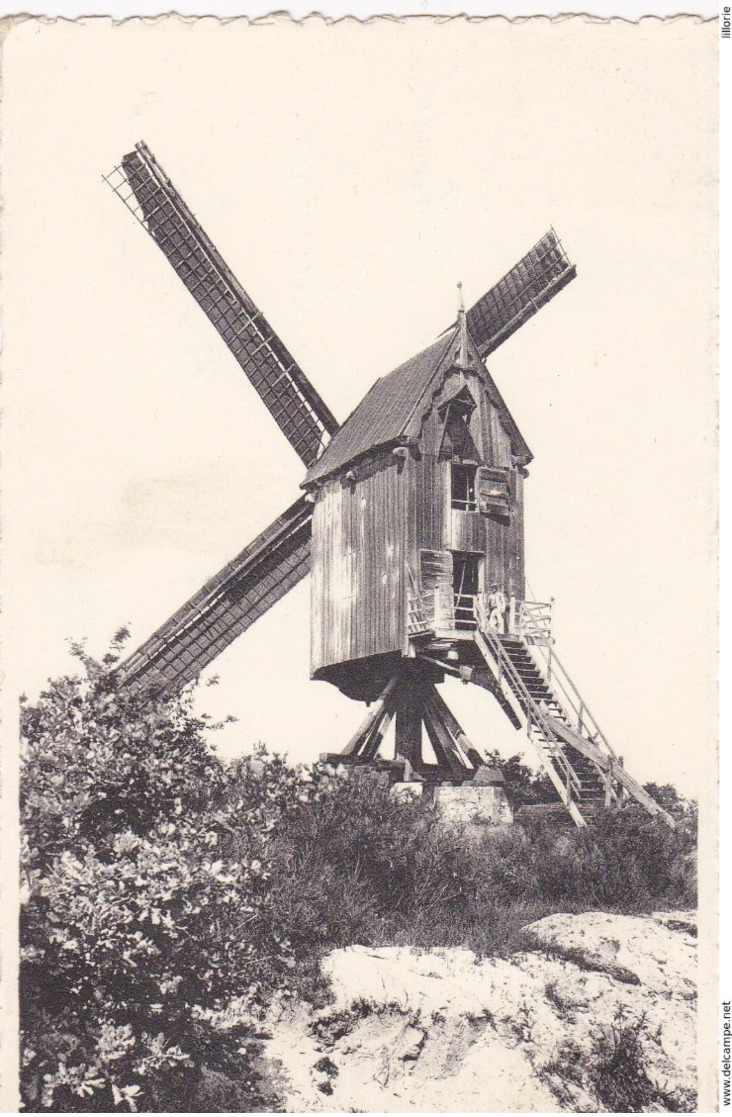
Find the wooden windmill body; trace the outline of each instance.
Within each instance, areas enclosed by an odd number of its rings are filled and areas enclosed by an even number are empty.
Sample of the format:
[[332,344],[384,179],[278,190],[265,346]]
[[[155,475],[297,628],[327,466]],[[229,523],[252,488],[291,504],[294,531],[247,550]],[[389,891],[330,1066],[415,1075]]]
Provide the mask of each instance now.
[[[557,656],[551,632],[549,606],[526,600],[524,569],[523,488],[530,451],[485,364],[485,358],[577,275],[553,230],[430,346],[378,381],[341,426],[223,260],[145,145],[139,143],[107,180],[147,230],[220,334],[307,468],[303,495],[170,618],[119,669],[120,684],[173,692],[192,679],[308,573],[312,572],[311,674],[370,707],[365,720],[337,759],[350,764],[376,764],[390,722],[396,720],[394,773],[430,783],[472,781],[484,763],[436,689],[447,673],[489,690],[516,728],[524,727],[563,803],[580,827],[592,806],[621,804],[631,798],[671,821],[624,769]],[[506,605],[497,618],[493,593]]]

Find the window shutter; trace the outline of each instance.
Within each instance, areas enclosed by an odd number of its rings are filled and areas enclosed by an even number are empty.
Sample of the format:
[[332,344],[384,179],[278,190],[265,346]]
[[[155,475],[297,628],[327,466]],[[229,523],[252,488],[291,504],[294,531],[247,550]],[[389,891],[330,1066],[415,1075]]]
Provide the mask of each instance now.
[[478,509],[481,514],[493,516],[506,520],[510,519],[511,499],[510,470],[506,468],[486,467],[480,467],[477,472],[476,481],[476,493]]

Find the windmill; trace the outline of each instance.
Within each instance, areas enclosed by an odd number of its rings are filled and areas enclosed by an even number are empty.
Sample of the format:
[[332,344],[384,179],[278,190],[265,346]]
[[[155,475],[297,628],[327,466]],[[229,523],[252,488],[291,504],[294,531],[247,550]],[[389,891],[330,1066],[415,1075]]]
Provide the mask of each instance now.
[[[457,320],[428,347],[376,383],[341,426],[271,326],[243,289],[147,147],[141,142],[105,180],[148,232],[223,339],[306,468],[302,495],[118,667],[119,683],[172,694],[193,678],[293,587],[311,572],[311,677],[328,681],[350,698],[370,704],[367,715],[342,752],[328,757],[344,764],[386,766],[398,777],[431,784],[468,783],[481,771],[484,762],[436,688],[447,674],[490,691],[515,728],[524,728],[560,798],[579,827],[595,805],[619,805],[630,798],[674,823],[624,768],[557,655],[551,631],[551,605],[526,599],[524,571],[523,486],[532,454],[486,366],[484,360],[577,275],[553,228],[467,312],[461,305]],[[392,720],[395,724],[395,759],[383,761],[378,753]],[[431,763],[422,752],[425,733],[435,759]]]

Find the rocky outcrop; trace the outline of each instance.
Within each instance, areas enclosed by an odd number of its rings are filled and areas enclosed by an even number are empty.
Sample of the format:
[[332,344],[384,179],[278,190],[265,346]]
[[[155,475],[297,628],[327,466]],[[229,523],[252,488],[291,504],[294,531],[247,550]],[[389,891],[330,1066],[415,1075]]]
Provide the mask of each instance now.
[[695,1085],[696,945],[695,919],[687,913],[664,913],[641,917],[591,912],[552,915],[525,928],[525,949],[506,958],[478,959],[468,950],[351,947],[332,952],[322,963],[335,997],[325,1010],[313,1011],[303,1004],[275,1008],[265,1057],[289,1111],[343,1111],[432,1112],[693,1110]]

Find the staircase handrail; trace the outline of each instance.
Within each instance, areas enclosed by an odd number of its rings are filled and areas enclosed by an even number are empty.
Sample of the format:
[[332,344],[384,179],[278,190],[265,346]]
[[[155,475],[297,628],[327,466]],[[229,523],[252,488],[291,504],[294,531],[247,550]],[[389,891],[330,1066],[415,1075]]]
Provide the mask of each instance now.
[[[579,806],[579,796],[581,792],[581,783],[549,726],[543,727],[544,719],[530,695],[525,689],[517,673],[511,671],[513,667],[494,634],[486,632],[479,622],[474,636],[484,657],[488,660],[495,656],[499,672],[504,670],[509,679],[509,685],[516,687],[518,700],[526,706],[525,711],[527,735],[537,749],[544,763],[546,773],[577,827],[587,826]],[[541,736],[532,740],[532,729],[536,726]]]
[[478,623],[477,636],[483,638],[497,662],[499,671],[499,679],[504,674],[508,679],[510,685],[524,710],[527,721],[527,734],[531,732],[532,725],[536,724],[552,746],[551,758],[554,762],[558,761],[566,781],[574,786],[575,791],[580,791],[580,782],[566,756],[560,743],[561,739],[554,730],[550,720],[530,693],[488,620],[483,601],[479,595],[475,599],[476,618]]
[[[511,686],[525,711],[527,719],[527,729],[530,734],[533,719],[552,748],[551,759],[568,769],[575,784],[580,783],[563,751],[561,742],[568,744],[589,759],[612,780],[616,781],[652,814],[658,814],[672,829],[676,828],[675,820],[626,771],[602,734],[602,741],[609,755],[605,755],[600,748],[597,740],[583,737],[581,730],[565,724],[559,719],[545,713],[531,695],[503,646],[497,633],[488,622],[484,601],[476,598],[476,617],[478,621],[477,640],[482,639],[497,662],[500,673],[505,673]],[[567,796],[567,805],[577,821],[584,825],[581,814]],[[558,658],[552,656],[577,694],[576,687]],[[553,694],[556,675],[551,675],[548,680]],[[562,795],[552,770],[548,768],[549,775]],[[591,714],[587,711],[590,721],[597,725]],[[528,646],[522,638],[522,645]]]
[[605,749],[613,759],[617,760],[618,756],[610,744],[593,714],[561,660],[554,650],[553,644],[548,646],[538,643],[532,643],[527,647],[537,649],[535,658],[540,655],[542,661],[536,664],[553,690],[559,689],[561,695],[566,701],[560,703],[573,724],[573,728],[581,734],[585,732],[587,736]]
[[531,636],[534,640],[551,641],[551,629],[553,598],[551,602],[543,602],[523,600],[518,602],[518,632],[523,635]]
[[578,751],[584,754],[629,792],[642,805],[651,813],[661,816],[672,829],[676,829],[676,823],[672,816],[662,808],[626,770],[616,758],[608,758],[594,745],[583,739],[581,734],[557,721],[557,734]]

